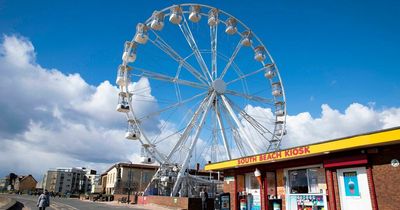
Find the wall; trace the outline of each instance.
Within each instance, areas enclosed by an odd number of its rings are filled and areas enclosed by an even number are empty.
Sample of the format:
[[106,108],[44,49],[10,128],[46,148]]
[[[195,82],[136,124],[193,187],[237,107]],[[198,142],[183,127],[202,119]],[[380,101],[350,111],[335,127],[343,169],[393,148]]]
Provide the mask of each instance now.
[[27,176],[29,177],[25,177],[22,181],[21,179],[19,186],[19,191],[23,192],[26,191],[34,191],[36,187],[37,182],[34,180],[32,176]]
[[234,205],[236,201],[235,194],[236,196],[236,180],[234,174],[227,174],[226,173],[225,178],[229,177],[233,177],[234,180],[226,181],[224,181],[223,190],[223,192],[230,193],[230,201],[231,209],[234,209],[235,205]]
[[400,145],[398,145],[379,149],[377,154],[373,155],[370,155],[370,160],[372,163],[372,169],[373,181],[375,185],[375,190],[377,198],[378,204],[378,208],[381,210],[389,210],[400,209],[400,194],[399,196],[400,188],[400,166],[394,168],[391,164],[391,159],[396,159],[400,161]]
[[277,196],[281,198],[282,200],[282,208],[280,209],[286,209],[286,202],[285,193],[286,195],[285,189],[285,185],[284,170],[282,169],[278,169],[276,170],[277,188]]
[[107,179],[106,190],[106,194],[113,194],[117,176],[117,168],[114,167],[114,168],[110,170],[107,174]]
[[[138,201],[139,204],[151,204],[149,203],[155,204],[172,207],[174,208],[185,209],[189,209],[189,204],[189,198],[183,197],[178,197],[160,196],[139,196]],[[191,208],[190,209],[197,209],[196,205]],[[200,208],[201,206],[201,201],[200,203]]]

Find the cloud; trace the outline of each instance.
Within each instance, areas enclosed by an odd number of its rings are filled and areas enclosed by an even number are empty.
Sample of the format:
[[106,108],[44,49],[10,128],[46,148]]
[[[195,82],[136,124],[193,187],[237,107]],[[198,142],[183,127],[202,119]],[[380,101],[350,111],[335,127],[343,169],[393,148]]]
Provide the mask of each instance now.
[[357,134],[384,129],[393,127],[400,126],[400,108],[392,108],[381,110],[376,110],[372,107],[369,107],[358,103],[354,103],[349,105],[343,113],[336,109],[332,109],[329,105],[325,104],[321,105],[321,117],[313,118],[310,113],[306,112],[287,117],[287,128],[288,134],[282,142],[282,147],[288,147],[313,143]]
[[36,62],[35,52],[32,44],[27,38],[14,36],[4,36],[0,48],[0,116],[0,166],[0,174],[5,175],[13,170],[18,173],[29,173],[38,176],[50,168],[59,167],[93,166],[101,172],[112,163],[119,161],[128,161],[132,154],[139,153],[140,147],[139,143],[129,142],[124,139],[125,126],[124,115],[115,112],[117,101],[118,89],[106,80],[97,86],[90,85],[78,74],[65,74],[56,69],[45,69]]

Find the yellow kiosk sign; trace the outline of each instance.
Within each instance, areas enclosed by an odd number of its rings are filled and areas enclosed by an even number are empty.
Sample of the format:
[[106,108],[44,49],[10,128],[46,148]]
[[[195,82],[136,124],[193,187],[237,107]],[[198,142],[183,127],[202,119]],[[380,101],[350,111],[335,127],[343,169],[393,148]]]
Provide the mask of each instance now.
[[237,165],[245,165],[253,163],[265,162],[288,158],[293,157],[299,156],[306,155],[311,153],[310,148],[309,146],[303,146],[305,147],[300,147],[287,150],[263,154],[237,159]]
[[355,136],[319,143],[311,145],[292,148],[284,150],[274,152],[255,155],[232,160],[220,162],[209,164],[205,166],[205,170],[217,170],[224,169],[241,167],[263,163],[266,163],[296,158],[300,157],[313,156],[333,152],[346,150],[364,147],[375,146],[395,143],[400,141],[400,127],[391,129],[377,132]]

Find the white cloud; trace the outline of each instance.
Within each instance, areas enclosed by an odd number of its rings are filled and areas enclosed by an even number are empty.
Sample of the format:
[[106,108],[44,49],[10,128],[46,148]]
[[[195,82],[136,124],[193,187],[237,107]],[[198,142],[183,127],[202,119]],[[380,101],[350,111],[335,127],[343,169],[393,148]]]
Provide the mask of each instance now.
[[13,171],[17,173],[30,173],[39,176],[49,168],[59,167],[94,166],[94,169],[103,170],[112,163],[119,161],[127,162],[132,155],[139,152],[140,144],[124,140],[125,117],[115,111],[118,89],[106,80],[98,86],[89,85],[79,74],[65,74],[55,69],[45,69],[36,63],[34,48],[31,42],[25,38],[14,36],[4,36],[3,41],[0,45],[0,111],[0,166],[0,176]]
[[381,110],[376,110],[372,107],[370,107],[357,103],[352,103],[342,114],[339,110],[332,109],[329,105],[325,104],[321,106],[322,110],[320,117],[314,118],[307,112],[300,113],[296,115],[287,117],[287,128],[288,134],[282,142],[282,146],[287,147],[308,144],[357,134],[399,126],[400,126],[400,108],[393,108]]

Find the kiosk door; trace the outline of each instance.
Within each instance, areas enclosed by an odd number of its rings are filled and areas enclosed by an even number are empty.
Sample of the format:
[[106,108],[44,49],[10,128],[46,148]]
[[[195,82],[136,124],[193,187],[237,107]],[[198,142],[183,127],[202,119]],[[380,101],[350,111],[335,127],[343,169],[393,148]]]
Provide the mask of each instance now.
[[341,208],[342,210],[359,209],[368,210],[372,210],[371,199],[368,186],[368,181],[365,167],[355,167],[357,168],[352,168],[338,169],[337,172],[339,189]]
[[261,199],[260,186],[253,172],[248,174],[246,174],[246,182],[247,202],[247,210],[261,210]]

